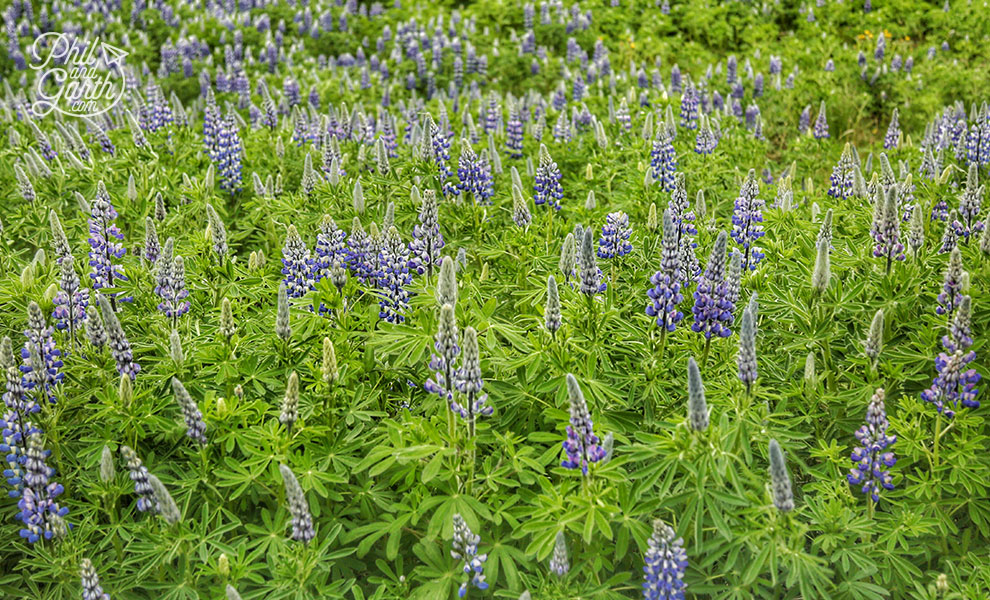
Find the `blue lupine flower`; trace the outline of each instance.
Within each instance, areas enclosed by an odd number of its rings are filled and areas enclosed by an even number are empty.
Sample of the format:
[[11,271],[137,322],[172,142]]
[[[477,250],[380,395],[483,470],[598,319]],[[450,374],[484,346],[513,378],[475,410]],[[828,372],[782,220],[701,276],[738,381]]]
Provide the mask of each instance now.
[[410,243],[410,257],[409,266],[419,274],[427,273],[431,277],[433,272],[441,263],[441,251],[445,244],[438,222],[438,206],[435,192],[430,188],[423,192],[418,217],[420,222],[413,228],[413,239]]
[[643,595],[644,600],[683,600],[685,596],[686,583],[682,580],[688,564],[687,556],[683,547],[683,540],[677,537],[673,529],[658,519],[653,522],[653,532],[648,541],[648,548],[644,558],[644,572]]
[[142,512],[149,512],[153,514],[160,512],[160,505],[151,486],[149,478],[150,474],[134,450],[127,446],[121,446],[120,451],[126,462],[131,480],[134,482],[134,490],[138,498],[137,509]]
[[851,197],[854,192],[854,182],[856,165],[853,158],[850,144],[847,143],[844,148],[839,160],[833,169],[830,179],[830,187],[827,194],[838,199],[843,199]]
[[105,593],[100,585],[98,575],[90,559],[84,558],[81,562],[81,583],[83,590],[83,600],[111,600],[109,594]]
[[967,295],[963,295],[956,309],[953,314],[951,322],[949,326],[949,334],[942,337],[942,343],[944,348],[949,352],[954,352],[958,350],[966,351],[972,344],[971,305],[971,298]]
[[900,227],[901,215],[898,208],[896,186],[892,186],[885,194],[880,189],[874,202],[883,203],[883,207],[879,224],[873,233],[876,244],[873,254],[876,258],[886,258],[886,271],[889,273],[893,260],[901,261],[905,260],[904,246],[900,239]]
[[697,128],[699,97],[699,92],[695,89],[693,85],[687,85],[681,98],[680,112],[681,126],[686,128],[692,130]]
[[800,115],[799,120],[799,127],[798,125],[799,133],[803,135],[806,133],[810,127],[811,121],[811,104],[805,106]]
[[681,285],[681,292],[686,291],[699,273],[700,269],[694,250],[697,245],[694,240],[697,230],[694,225],[695,215],[690,206],[685,185],[685,178],[683,172],[675,175],[675,187],[668,202],[668,209],[672,221],[678,228],[678,242],[680,251],[679,266],[680,271],[677,278]]
[[339,228],[330,215],[324,215],[319,226],[315,250],[315,256],[312,260],[312,278],[314,282],[319,281],[331,274],[331,270],[337,266],[343,266],[347,261],[347,247],[345,241],[347,237],[347,233]]
[[696,136],[695,152],[703,155],[712,154],[718,143],[718,138],[711,129],[709,118],[705,115],[700,115],[699,124]]
[[823,100],[820,105],[819,112],[814,124],[813,134],[816,139],[826,139],[830,137],[828,123],[827,124],[825,101]]
[[891,491],[894,487],[889,470],[896,462],[895,454],[887,449],[896,442],[896,436],[887,435],[889,425],[884,404],[885,393],[883,389],[877,389],[868,406],[866,416],[866,423],[855,434],[860,446],[854,449],[850,457],[854,465],[847,477],[850,484],[860,486],[862,494],[869,494],[873,502],[878,502],[881,488]]
[[593,230],[589,227],[583,231],[577,257],[577,268],[580,279],[580,291],[590,298],[605,291],[607,287],[607,283],[603,281],[602,270],[598,267],[594,248]]
[[733,321],[733,306],[727,298],[728,291],[725,278],[727,234],[720,230],[703,275],[699,280],[697,288],[694,293],[695,303],[692,309],[694,316],[693,331],[701,333],[708,339],[712,337],[728,337],[731,333],[730,327]]
[[673,191],[675,184],[674,180],[678,165],[677,154],[672,144],[672,140],[666,129],[661,126],[652,146],[650,161],[653,179],[659,182],[664,191]]
[[940,315],[951,314],[959,305],[962,301],[963,269],[961,255],[957,246],[951,252],[944,278],[943,290],[937,297],[938,306],[936,308],[936,313]]
[[570,123],[566,112],[562,110],[559,115],[552,129],[552,134],[555,140],[559,143],[566,143],[570,141],[572,136]]
[[134,361],[130,344],[125,335],[116,314],[107,299],[102,295],[98,295],[97,298],[108,335],[108,343],[116,363],[118,374],[127,375],[133,380],[141,369],[140,365]]
[[889,150],[897,148],[901,134],[901,130],[899,125],[898,110],[894,108],[891,118],[884,140],[884,148]]
[[53,328],[48,325],[42,311],[36,302],[31,301],[28,306],[28,327],[24,332],[27,341],[21,351],[21,356],[26,362],[20,369],[26,374],[25,381],[29,390],[37,388],[35,392],[38,398],[46,397],[52,404],[56,403],[55,388],[64,378],[64,374],[59,371],[63,364],[61,351],[57,348],[53,335]]
[[976,163],[970,163],[967,176],[966,186],[960,197],[958,213],[960,220],[954,227],[958,236],[968,240],[970,236],[984,230],[985,224],[978,219],[981,211],[981,200],[986,187],[978,184],[978,167]]
[[625,131],[630,131],[632,127],[631,116],[627,101],[624,97],[620,103],[618,110],[616,112],[616,119],[622,126]]
[[589,464],[601,461],[606,455],[606,451],[600,444],[600,440],[593,430],[593,423],[584,396],[576,379],[573,375],[568,373],[566,377],[570,408],[570,423],[567,427],[567,438],[562,444],[567,457],[562,463],[562,467],[569,469],[581,468],[583,474],[587,476]]
[[562,175],[556,163],[551,157],[545,145],[541,144],[539,154],[539,165],[535,174],[534,187],[534,204],[539,205],[547,204],[558,211],[561,207],[560,200],[564,197],[560,182]]
[[647,293],[650,303],[646,308],[646,315],[656,318],[657,325],[670,332],[675,330],[678,322],[683,318],[683,313],[676,309],[683,299],[679,282],[680,268],[680,252],[678,236],[678,226],[672,221],[670,209],[664,211],[663,218],[663,237],[660,269],[651,277],[650,282],[653,286]]
[[470,436],[474,435],[475,420],[478,415],[490,417],[493,412],[493,407],[486,404],[488,396],[482,392],[484,383],[481,375],[480,358],[476,331],[472,327],[467,327],[464,332],[463,345],[463,352],[460,366],[455,375],[455,382],[457,390],[466,397],[466,401],[462,404],[454,400],[449,401],[451,410],[467,422]]
[[404,313],[409,307],[408,299],[410,294],[406,289],[413,279],[409,269],[409,248],[401,241],[396,227],[391,227],[384,235],[378,255],[376,279],[380,295],[380,318],[395,323],[400,323],[404,321]]
[[471,194],[476,205],[490,204],[490,199],[493,195],[493,185],[490,165],[487,160],[485,150],[480,157],[466,140],[462,140],[462,149],[458,164],[458,173],[459,182],[458,186],[465,195]]
[[429,367],[434,374],[422,386],[427,392],[438,395],[448,406],[452,402],[455,383],[454,375],[455,373],[454,364],[460,352],[458,344],[458,330],[453,305],[447,303],[441,308],[434,348],[436,353],[432,355]]
[[313,277],[314,261],[311,257],[310,250],[303,241],[294,225],[289,225],[283,249],[282,267],[283,281],[290,298],[297,298],[303,296],[313,288]]
[[232,194],[241,189],[242,178],[241,171],[241,158],[243,154],[243,147],[236,122],[232,113],[222,121],[218,134],[216,150],[211,158],[217,166],[217,173],[220,179],[220,188],[228,191]]
[[[90,235],[88,239],[91,249],[89,253],[89,263],[92,268],[90,276],[93,281],[93,290],[116,287],[116,280],[128,281],[122,267],[113,261],[124,256],[126,250],[121,242],[123,236],[115,222],[118,214],[111,203],[110,196],[101,180],[97,186],[96,196],[91,204],[91,216],[89,220],[89,229]],[[114,293],[110,295],[112,305],[116,308],[116,299],[127,303],[133,299]]]
[[975,385],[982,379],[975,369],[966,367],[975,359],[975,352],[971,350],[967,351],[958,349],[950,355],[944,352],[939,354],[935,361],[937,373],[930,388],[922,392],[921,396],[924,401],[934,404],[937,411],[952,419],[959,404],[964,407],[974,409],[979,408],[980,402],[975,399],[979,392]]
[[427,115],[424,134],[428,134],[433,158],[437,168],[437,176],[444,196],[451,196],[458,195],[460,191],[452,182],[448,181],[451,176],[451,170],[447,163],[450,159],[449,149],[450,145],[449,137],[433,120],[431,116]]
[[506,136],[507,138],[506,145],[509,150],[509,156],[514,159],[522,158],[523,140],[524,135],[523,124],[518,107],[514,106],[510,109],[508,124],[506,126]]
[[874,56],[877,61],[882,62],[884,58],[885,50],[885,34],[881,32],[877,40]]
[[162,299],[157,308],[173,321],[173,327],[177,321],[178,317],[188,312],[190,308],[190,303],[187,299],[188,291],[186,287],[184,262],[181,256],[164,257],[158,263],[156,269],[156,286],[154,291]]
[[43,538],[47,540],[65,534],[67,527],[63,519],[68,512],[68,508],[59,506],[55,499],[64,492],[63,486],[49,479],[55,475],[55,469],[48,466],[45,461],[50,452],[43,448],[41,433],[35,432],[28,435],[23,488],[18,506],[21,510],[17,517],[23,525],[19,535],[32,544]]
[[598,243],[599,247],[597,254],[601,258],[612,258],[624,256],[632,251],[632,246],[629,240],[631,233],[628,215],[621,211],[608,214],[606,218],[606,222],[601,231],[601,236]]
[[206,435],[206,425],[203,419],[202,413],[182,383],[177,379],[173,377],[172,382],[173,393],[176,401],[180,408],[187,428],[187,436],[205,446],[208,442]]
[[550,562],[550,571],[559,577],[565,576],[568,572],[570,568],[566,538],[563,532],[558,532],[555,539],[555,543],[553,553]]
[[451,553],[452,558],[464,561],[463,572],[471,579],[465,579],[458,591],[459,598],[464,598],[467,593],[469,583],[481,591],[489,588],[483,572],[484,564],[487,559],[487,554],[478,554],[478,547],[481,537],[473,533],[463,518],[459,513],[455,513],[453,517],[454,534]]
[[742,265],[744,269],[754,270],[764,255],[759,248],[752,246],[754,242],[765,235],[762,225],[763,220],[762,211],[765,205],[765,201],[759,197],[759,186],[753,169],[751,168],[735,202],[732,220],[733,224],[732,236],[736,243],[743,247],[743,256]]
[[313,521],[305,495],[294,474],[288,466],[281,464],[279,469],[283,479],[288,507],[291,516],[292,530],[292,539],[308,544],[316,535],[313,525]]
[[347,241],[347,263],[350,270],[362,283],[368,283],[374,279],[377,261],[377,254],[375,250],[373,241],[360,224],[359,218],[355,217],[352,223],[352,229]]

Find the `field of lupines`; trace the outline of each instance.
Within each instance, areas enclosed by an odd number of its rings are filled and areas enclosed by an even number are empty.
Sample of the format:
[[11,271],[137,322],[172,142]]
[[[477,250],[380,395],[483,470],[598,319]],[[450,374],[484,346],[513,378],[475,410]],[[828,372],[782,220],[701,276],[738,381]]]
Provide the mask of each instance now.
[[[973,599],[990,597],[990,439],[980,395],[990,280],[987,182],[990,178],[990,9],[982,0],[783,3],[519,2],[362,4],[327,0],[14,0],[4,10],[0,240],[3,499],[0,503],[0,598],[204,599],[693,598]],[[85,50],[106,42],[129,53],[120,64],[99,58],[127,92],[99,115],[40,114],[35,51],[48,32]]]

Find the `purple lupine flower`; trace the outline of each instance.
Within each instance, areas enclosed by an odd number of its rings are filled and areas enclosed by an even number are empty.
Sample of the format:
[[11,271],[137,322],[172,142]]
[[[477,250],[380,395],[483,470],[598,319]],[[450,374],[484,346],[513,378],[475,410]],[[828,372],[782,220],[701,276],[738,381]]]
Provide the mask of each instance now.
[[217,140],[217,146],[213,158],[217,166],[221,189],[226,190],[232,194],[241,189],[242,178],[241,173],[241,158],[243,154],[243,145],[240,138],[237,125],[232,112],[222,121]]
[[659,182],[664,191],[673,191],[675,186],[675,175],[677,171],[678,163],[677,155],[672,143],[672,139],[664,127],[659,127],[659,132],[652,145],[650,165],[651,165],[653,179]]
[[115,360],[118,373],[122,375],[128,375],[133,381],[141,369],[140,365],[134,361],[130,344],[125,335],[116,314],[105,296],[98,294],[97,299],[99,304],[108,336],[108,342]]
[[874,232],[876,244],[873,254],[876,258],[886,258],[886,272],[889,273],[893,261],[905,261],[904,246],[900,239],[900,225],[901,217],[897,203],[897,195],[896,186],[892,186],[886,193],[879,189],[875,202],[884,202],[879,225]]
[[851,197],[854,192],[854,182],[856,165],[852,153],[850,144],[846,143],[839,160],[833,169],[830,178],[830,186],[828,191],[828,195],[838,199],[843,199]]
[[522,158],[523,140],[524,135],[523,124],[518,106],[514,106],[510,109],[508,122],[506,126],[506,145],[509,151],[509,156],[514,159]]
[[951,314],[959,305],[962,300],[962,289],[964,273],[960,251],[956,246],[951,252],[944,278],[943,290],[937,297],[938,306],[936,308],[936,313],[940,315]]
[[813,133],[815,139],[826,139],[830,137],[828,123],[827,124],[825,100],[821,101],[819,112],[814,124]]
[[956,309],[953,314],[948,333],[942,337],[942,345],[949,352],[953,353],[958,350],[965,351],[969,349],[973,342],[972,338],[971,307],[971,298],[967,295],[963,295]]
[[850,457],[854,465],[847,477],[850,485],[861,486],[862,494],[869,494],[874,503],[879,501],[880,489],[892,490],[894,487],[889,470],[896,462],[895,454],[887,449],[896,442],[896,436],[887,435],[889,425],[884,404],[885,394],[883,388],[878,388],[872,398],[867,409],[866,422],[855,434],[860,444],[852,453]]
[[186,286],[184,260],[180,255],[173,258],[167,259],[163,257],[158,263],[156,270],[156,286],[154,291],[163,300],[157,308],[172,320],[173,328],[177,322],[178,318],[190,310],[190,302],[186,299],[189,295]]
[[934,404],[937,411],[950,418],[954,417],[959,404],[966,408],[979,408],[980,402],[975,399],[979,392],[976,386],[982,378],[974,369],[966,367],[975,359],[975,352],[971,350],[967,351],[957,349],[951,355],[944,352],[939,354],[935,361],[937,373],[930,388],[922,392],[921,396],[924,401]]
[[312,278],[315,283],[330,275],[332,270],[335,266],[343,266],[347,260],[347,249],[345,241],[347,237],[347,233],[339,228],[330,215],[324,215],[319,226],[315,250],[315,256],[312,260]]
[[42,539],[46,540],[65,535],[68,527],[64,520],[69,508],[62,507],[55,501],[64,491],[63,485],[49,480],[55,475],[55,469],[48,466],[45,461],[50,452],[43,448],[41,433],[35,432],[28,435],[23,488],[18,506],[21,510],[17,517],[23,526],[19,535],[32,544]]
[[419,274],[427,273],[428,277],[432,277],[433,272],[439,265],[441,261],[441,251],[445,244],[438,222],[438,206],[435,192],[430,188],[423,192],[418,217],[420,222],[413,228],[413,239],[409,245],[411,257],[408,265]]
[[283,249],[282,267],[281,271],[284,276],[283,281],[290,298],[299,298],[309,292],[313,286],[313,275],[314,261],[311,257],[310,250],[301,238],[295,226],[290,224],[288,228]]
[[55,307],[52,315],[56,322],[56,328],[60,330],[68,329],[71,345],[75,344],[75,333],[86,319],[86,311],[89,304],[89,289],[80,287],[80,280],[74,266],[74,259],[71,255],[62,258],[60,265],[60,290],[56,294],[53,300]]
[[560,465],[565,468],[570,469],[580,468],[587,477],[589,464],[598,462],[605,458],[606,453],[593,429],[593,422],[584,397],[577,380],[572,374],[568,373],[566,378],[570,407],[570,423],[567,427],[567,439],[562,444],[567,457]]
[[458,187],[466,196],[470,193],[476,205],[490,204],[490,198],[494,195],[491,172],[491,168],[486,157],[487,153],[483,151],[480,157],[467,141],[462,139],[462,150],[459,159],[457,173],[459,180]]
[[811,121],[811,104],[805,106],[800,115],[799,120],[799,124],[798,128],[800,134],[804,135],[809,130]]
[[408,301],[409,295],[407,288],[413,279],[409,269],[409,249],[401,240],[396,227],[390,227],[384,234],[378,255],[376,279],[380,295],[380,318],[395,323],[402,323],[405,318],[403,313],[408,309],[409,305]]
[[173,377],[172,382],[173,393],[176,401],[180,408],[187,428],[187,436],[191,439],[198,442],[203,446],[207,445],[206,428],[202,413],[184,386],[177,378]]
[[762,225],[763,220],[762,211],[765,205],[765,201],[759,197],[759,185],[755,175],[755,171],[751,168],[735,202],[732,220],[733,224],[732,236],[736,243],[743,247],[743,254],[742,265],[744,269],[755,270],[757,265],[764,256],[760,249],[752,244],[765,235]]
[[612,258],[624,256],[632,251],[632,245],[628,242],[631,235],[628,215],[622,211],[607,214],[606,222],[601,231],[601,236],[598,243],[599,248],[597,253],[599,258]]
[[896,149],[900,140],[901,132],[899,121],[897,107],[893,111],[891,118],[884,140],[884,149]]
[[487,559],[487,554],[478,554],[478,547],[481,537],[473,533],[464,519],[459,513],[455,513],[453,517],[454,536],[452,544],[451,556],[455,559],[464,561],[463,572],[471,579],[466,579],[459,588],[458,593],[460,599],[466,596],[469,583],[481,591],[489,588],[488,584],[485,580],[485,576],[483,572],[484,564]]
[[449,137],[433,120],[431,116],[427,115],[426,122],[424,126],[424,136],[429,135],[429,141],[432,152],[432,156],[438,171],[437,176],[444,196],[454,196],[459,194],[460,190],[450,181],[451,171],[447,163],[450,159],[449,149],[450,145]]
[[648,541],[648,548],[644,558],[645,565],[643,569],[644,573],[643,594],[644,600],[683,600],[687,586],[683,579],[688,562],[683,546],[683,540],[679,538],[671,527],[658,519],[653,522],[653,532]]
[[696,139],[695,152],[703,155],[712,154],[718,143],[718,138],[711,129],[709,118],[705,115],[700,115],[699,124]]
[[63,364],[61,351],[57,348],[53,335],[53,328],[49,326],[39,305],[32,300],[28,306],[28,327],[24,332],[27,341],[21,351],[21,356],[26,362],[21,368],[25,375],[25,381],[28,389],[38,388],[35,393],[38,398],[47,398],[52,405],[56,403],[54,389],[64,378],[64,374],[59,371]]
[[693,331],[703,334],[708,341],[714,336],[719,337],[728,337],[731,333],[730,327],[733,321],[733,306],[727,299],[728,290],[725,279],[727,234],[720,230],[703,275],[699,280],[696,290],[693,294],[695,301],[692,311],[694,315]]
[[545,145],[541,144],[539,154],[539,165],[535,174],[534,187],[534,204],[539,205],[546,204],[558,211],[561,207],[560,201],[563,197],[563,191],[560,182],[562,175],[556,163],[551,157]]
[[693,85],[687,85],[681,98],[680,112],[681,126],[691,130],[696,129],[698,125],[697,121],[699,112],[698,107],[700,102],[699,97],[700,93],[695,89]]
[[[93,281],[93,289],[114,288],[116,280],[128,281],[122,266],[115,264],[114,260],[122,258],[127,251],[121,242],[123,235],[116,225],[115,220],[118,214],[111,203],[110,196],[101,180],[97,186],[96,196],[91,204],[91,216],[89,220],[89,229],[90,235],[88,239],[91,249],[89,253],[89,263],[92,268],[90,276]],[[116,310],[116,301],[129,302],[133,298],[121,296],[117,293],[110,293],[110,303]]]
[[577,258],[577,267],[580,280],[580,291],[590,299],[607,289],[607,284],[603,280],[602,270],[598,267],[594,248],[594,241],[592,228],[590,227],[584,230]]
[[90,559],[86,558],[81,560],[81,583],[83,590],[83,600],[111,600],[109,594],[105,593],[100,585],[99,579],[96,571]]
[[681,292],[686,291],[701,270],[694,252],[697,243],[693,240],[698,231],[694,225],[695,215],[690,206],[685,185],[685,177],[683,173],[677,173],[675,177],[675,187],[668,202],[668,209],[673,223],[677,226],[678,232],[677,238],[680,252],[678,281],[681,285]]
[[279,469],[283,479],[288,507],[291,516],[292,530],[292,539],[308,544],[316,535],[313,525],[313,521],[304,492],[294,474],[288,466],[281,464]]
[[40,412],[41,407],[28,392],[30,385],[21,370],[16,366],[9,338],[4,338],[3,342],[5,386],[3,398],[6,409],[0,421],[0,451],[7,464],[2,476],[13,489],[8,493],[12,497],[18,497],[23,487],[23,480],[26,470],[27,450],[26,443],[29,436],[36,432],[42,432],[29,419],[31,414]]
[[453,304],[448,303],[441,307],[434,347],[436,353],[432,355],[429,367],[433,374],[423,385],[424,390],[430,393],[438,395],[449,407],[452,401],[455,384],[455,373],[454,364],[460,352],[458,344],[458,331]]
[[679,277],[681,271],[680,264],[679,232],[678,227],[671,218],[671,210],[664,210],[663,219],[663,237],[660,269],[651,277],[650,282],[653,286],[647,293],[650,303],[646,308],[646,314],[655,318],[658,326],[669,332],[673,332],[684,314],[676,309],[683,299]]
[[884,58],[886,42],[884,33],[880,32],[877,41],[874,54],[875,58],[878,62],[882,62]]
[[359,219],[355,217],[352,224],[352,229],[347,241],[347,263],[350,270],[362,283],[368,283],[374,279],[376,267],[376,258],[373,240],[365,231],[361,225]]
[[616,112],[616,119],[625,131],[630,131],[632,127],[631,116],[627,101],[624,97],[620,103],[618,110]]
[[981,211],[981,200],[986,187],[978,184],[978,167],[976,163],[970,163],[968,171],[965,189],[960,196],[958,214],[961,220],[956,230],[957,235],[968,241],[971,235],[984,230],[985,224],[978,219]]
[[47,135],[37,126],[33,120],[27,120],[32,131],[33,136],[40,150],[41,155],[49,162],[53,161],[57,155]]
[[472,327],[467,327],[464,332],[463,341],[463,353],[461,359],[461,365],[455,375],[455,384],[458,391],[465,396],[464,405],[452,399],[450,405],[451,410],[465,420],[469,429],[469,436],[473,437],[475,429],[475,421],[477,416],[491,416],[493,412],[493,407],[486,404],[488,396],[482,392],[484,383],[481,375],[480,358],[476,331]]

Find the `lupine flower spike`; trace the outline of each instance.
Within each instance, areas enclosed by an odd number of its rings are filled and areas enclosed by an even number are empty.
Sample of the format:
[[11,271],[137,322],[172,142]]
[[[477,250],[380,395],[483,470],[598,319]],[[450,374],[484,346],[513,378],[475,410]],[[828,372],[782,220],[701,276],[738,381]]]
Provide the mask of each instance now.
[[316,536],[309,507],[304,493],[293,472],[288,466],[281,464],[279,467],[283,480],[288,508],[291,516],[292,528],[292,539],[307,544]]
[[561,308],[557,283],[553,275],[549,275],[547,283],[547,296],[545,310],[545,325],[547,330],[554,336],[556,332],[560,327],[562,322]]
[[584,397],[576,378],[568,373],[566,379],[570,405],[570,423],[567,427],[567,439],[563,443],[563,448],[566,454],[566,458],[562,463],[563,467],[569,469],[580,468],[583,474],[587,476],[589,464],[601,461],[606,454],[593,430],[593,423]]
[[883,309],[878,309],[874,316],[870,326],[868,335],[864,345],[864,352],[869,359],[875,364],[881,350],[883,341],[884,317]]
[[648,548],[645,556],[643,592],[643,600],[683,600],[687,586],[683,579],[688,563],[687,556],[683,547],[683,539],[676,537],[675,530],[658,519],[653,522],[653,532],[648,541]]
[[118,374],[128,375],[133,381],[141,369],[140,365],[134,361],[130,344],[125,335],[117,316],[106,297],[102,295],[97,295],[108,336],[108,342],[117,365]]
[[705,389],[701,378],[700,371],[696,362],[693,357],[689,357],[688,362],[688,421],[691,428],[696,431],[703,431],[707,429],[709,424],[709,411],[706,403],[705,394]]
[[206,425],[203,419],[202,413],[182,383],[178,379],[172,378],[172,386],[175,399],[181,410],[187,429],[187,436],[204,446],[208,443],[206,436]]
[[458,592],[459,598],[464,598],[467,594],[469,583],[480,590],[488,589],[488,584],[485,580],[484,570],[484,564],[487,559],[487,554],[478,554],[478,546],[481,537],[473,533],[463,518],[459,513],[455,513],[453,517],[454,536],[452,544],[451,556],[455,559],[464,561],[463,571],[469,578],[464,581],[459,588]]
[[555,541],[554,550],[550,562],[550,571],[559,577],[564,577],[568,572],[570,568],[566,538],[563,532],[558,532]]
[[794,503],[791,483],[783,451],[775,439],[771,439],[769,446],[771,486],[774,506],[780,511],[785,513],[794,509]]
[[896,462],[895,455],[887,449],[896,442],[896,437],[887,435],[889,425],[884,404],[885,393],[883,389],[877,389],[870,402],[866,414],[866,423],[855,434],[860,446],[854,449],[850,457],[853,463],[853,467],[847,477],[850,484],[861,487],[861,493],[870,495],[873,503],[878,502],[881,489],[892,490],[894,487],[889,470]]
[[740,379],[746,387],[747,394],[751,393],[751,388],[757,377],[756,340],[756,326],[755,303],[751,301],[743,313],[739,335],[739,348],[737,356],[738,372]]
[[105,593],[100,585],[99,577],[90,559],[86,558],[81,561],[81,582],[83,590],[83,600],[110,600],[109,594]]

